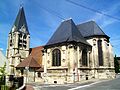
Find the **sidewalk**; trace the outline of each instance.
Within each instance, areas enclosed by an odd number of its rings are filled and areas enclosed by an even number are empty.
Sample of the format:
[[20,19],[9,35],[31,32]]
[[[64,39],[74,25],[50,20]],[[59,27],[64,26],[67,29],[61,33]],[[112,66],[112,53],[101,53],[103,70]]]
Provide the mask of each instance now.
[[26,85],[24,89],[22,90],[34,90],[33,86],[29,85]]
[[[109,81],[107,80],[102,79],[104,80],[94,79],[92,80],[90,80],[78,82],[74,83],[66,84],[40,84],[36,83],[30,84],[27,86],[33,86],[31,87],[35,89],[32,89],[29,87],[31,89],[24,89],[27,90],[38,90],[39,88],[39,90],[43,88],[44,88],[48,87],[46,88],[51,87],[69,87],[73,88],[78,87],[82,87],[80,88],[84,87],[98,83],[105,81]],[[68,88],[68,90],[69,90],[69,89]],[[71,90],[71,89],[70,88],[70,90]]]

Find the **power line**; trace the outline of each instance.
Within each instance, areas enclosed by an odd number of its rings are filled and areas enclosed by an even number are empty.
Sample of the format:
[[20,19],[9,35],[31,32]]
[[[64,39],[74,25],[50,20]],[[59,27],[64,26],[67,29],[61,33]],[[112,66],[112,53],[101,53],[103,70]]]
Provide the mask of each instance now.
[[44,10],[53,15],[63,20],[65,20],[65,19],[62,15],[51,9],[46,8],[41,6],[39,6],[40,8]]
[[[60,18],[60,19],[65,21],[66,20],[62,15],[51,9],[46,8],[41,6],[39,6],[40,8],[44,10],[53,15],[59,18]],[[71,26],[71,23],[70,22],[66,22],[69,23]]]
[[104,13],[100,11],[90,8],[79,3],[79,4],[75,2],[70,0],[65,0],[68,2],[80,7],[84,8],[93,12],[95,12],[108,17],[111,18],[116,19],[114,20],[120,21],[120,18],[115,17]]

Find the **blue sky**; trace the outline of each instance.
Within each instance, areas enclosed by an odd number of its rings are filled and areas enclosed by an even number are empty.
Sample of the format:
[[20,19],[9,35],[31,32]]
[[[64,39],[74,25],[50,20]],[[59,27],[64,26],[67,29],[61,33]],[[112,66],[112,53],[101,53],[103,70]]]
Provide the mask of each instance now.
[[[34,47],[42,45],[45,45],[56,29],[59,25],[61,23],[62,19],[56,16],[58,15],[62,16],[62,18],[69,19],[67,18],[72,18],[76,24],[77,24],[92,20],[96,21],[96,22],[103,30],[107,35],[111,37],[110,39],[111,43],[113,46],[114,51],[117,56],[120,56],[120,34],[120,21],[113,19],[97,13],[93,12],[81,7],[75,5],[70,3],[65,0],[0,0],[0,47],[3,51],[5,55],[7,45],[8,33],[9,33],[17,15],[22,1],[24,8],[28,26],[29,30],[31,36],[30,47]],[[120,1],[118,0],[71,0],[77,3],[100,11],[106,14],[108,14],[118,18],[120,18]],[[53,10],[54,11],[52,12],[52,14],[48,12],[41,8],[41,7],[45,8],[49,10]],[[53,13],[54,12],[56,12],[57,13]]]

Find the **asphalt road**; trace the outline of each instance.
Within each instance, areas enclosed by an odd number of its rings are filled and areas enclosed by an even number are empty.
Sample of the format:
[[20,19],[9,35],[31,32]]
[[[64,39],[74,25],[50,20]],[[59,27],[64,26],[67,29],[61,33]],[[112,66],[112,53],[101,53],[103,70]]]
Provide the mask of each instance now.
[[74,84],[60,85],[48,85],[40,86],[36,86],[35,90],[120,90],[120,77],[117,78],[113,80],[104,81],[100,81],[99,83],[94,82],[96,83],[91,83],[91,82],[84,84]]
[[120,90],[120,76],[119,78],[112,80],[103,82],[89,86],[84,88],[76,89],[77,90]]

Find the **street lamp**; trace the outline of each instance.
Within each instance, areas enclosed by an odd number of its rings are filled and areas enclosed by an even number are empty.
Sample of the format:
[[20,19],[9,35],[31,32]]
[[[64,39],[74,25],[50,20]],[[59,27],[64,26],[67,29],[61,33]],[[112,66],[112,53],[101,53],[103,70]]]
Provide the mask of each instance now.
[[73,80],[75,84],[75,69],[73,72]]
[[29,67],[25,67],[26,73],[26,84],[27,82],[28,77],[27,79],[28,76],[28,73]]

